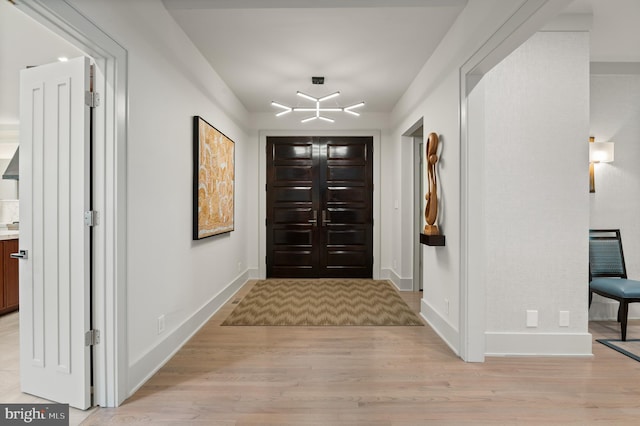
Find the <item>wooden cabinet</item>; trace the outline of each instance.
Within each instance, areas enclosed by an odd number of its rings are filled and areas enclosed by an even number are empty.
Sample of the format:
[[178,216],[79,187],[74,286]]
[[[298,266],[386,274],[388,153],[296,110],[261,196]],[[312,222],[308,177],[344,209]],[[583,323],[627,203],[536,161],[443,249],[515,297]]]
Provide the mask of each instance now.
[[18,266],[18,259],[12,259],[9,254],[18,252],[19,248],[19,239],[0,241],[0,253],[2,257],[0,260],[0,314],[2,314],[17,310],[19,307],[19,289]]

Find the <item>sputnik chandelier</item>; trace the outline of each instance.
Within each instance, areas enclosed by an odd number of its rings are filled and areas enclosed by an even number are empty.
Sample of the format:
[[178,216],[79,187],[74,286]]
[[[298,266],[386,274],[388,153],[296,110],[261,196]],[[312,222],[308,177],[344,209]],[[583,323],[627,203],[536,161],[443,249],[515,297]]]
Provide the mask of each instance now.
[[[318,119],[329,122],[335,122],[334,119],[321,115],[324,112],[344,112],[358,117],[361,114],[352,110],[364,106],[365,102],[360,102],[350,106],[344,107],[337,106],[333,107],[322,107],[321,103],[327,100],[332,99],[340,95],[339,91],[323,97],[319,98],[314,97],[299,91],[297,91],[297,95],[307,100],[315,102],[315,107],[290,107],[274,101],[272,101],[271,105],[283,110],[275,114],[278,117],[293,112],[314,112],[315,114],[309,117],[302,119],[301,122],[304,123]],[[324,77],[312,77],[313,84],[324,84]]]

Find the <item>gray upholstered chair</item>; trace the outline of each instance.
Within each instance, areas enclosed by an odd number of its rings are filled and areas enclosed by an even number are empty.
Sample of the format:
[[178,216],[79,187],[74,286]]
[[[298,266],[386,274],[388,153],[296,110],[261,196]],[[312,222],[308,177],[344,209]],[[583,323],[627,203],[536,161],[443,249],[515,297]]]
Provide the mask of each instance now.
[[593,293],[619,301],[618,320],[621,324],[621,340],[626,341],[628,303],[640,302],[640,281],[628,279],[621,241],[620,229],[605,230],[591,229],[589,233],[589,269],[590,281],[589,306],[591,305]]

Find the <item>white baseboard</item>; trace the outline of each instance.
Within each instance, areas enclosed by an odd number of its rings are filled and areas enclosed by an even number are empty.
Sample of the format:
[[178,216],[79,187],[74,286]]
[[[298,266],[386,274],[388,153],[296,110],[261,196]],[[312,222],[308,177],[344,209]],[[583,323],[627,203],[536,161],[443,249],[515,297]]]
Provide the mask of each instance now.
[[459,356],[459,345],[460,337],[459,332],[426,301],[422,298],[421,303],[421,310],[420,314],[431,327],[451,349],[455,354]]
[[181,349],[184,344],[246,283],[250,276],[249,269],[238,276],[227,286],[180,325],[166,336],[160,343],[130,365],[128,372],[128,382],[129,396],[132,395]]
[[592,356],[592,335],[589,333],[532,333],[486,332],[485,337],[486,342],[485,351],[485,356]]
[[256,269],[248,269],[247,274],[248,272],[248,279],[254,280],[263,278],[260,275],[260,271],[257,267]]
[[392,269],[381,269],[380,274],[380,279],[387,279],[391,281],[400,291],[413,291],[413,278],[402,278],[397,275]]

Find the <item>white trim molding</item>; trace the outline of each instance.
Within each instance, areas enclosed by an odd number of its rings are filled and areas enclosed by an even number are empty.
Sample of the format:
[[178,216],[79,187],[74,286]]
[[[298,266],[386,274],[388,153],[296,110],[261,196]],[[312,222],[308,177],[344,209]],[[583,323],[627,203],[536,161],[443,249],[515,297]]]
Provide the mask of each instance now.
[[460,355],[459,349],[460,335],[459,330],[455,329],[447,320],[424,299],[421,299],[421,310],[420,314],[431,327],[451,349],[456,355]]
[[414,291],[413,285],[414,285],[413,278],[402,278],[392,269],[385,268],[381,269],[379,279],[386,279],[392,282],[396,287],[400,291]]

